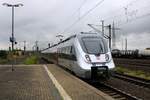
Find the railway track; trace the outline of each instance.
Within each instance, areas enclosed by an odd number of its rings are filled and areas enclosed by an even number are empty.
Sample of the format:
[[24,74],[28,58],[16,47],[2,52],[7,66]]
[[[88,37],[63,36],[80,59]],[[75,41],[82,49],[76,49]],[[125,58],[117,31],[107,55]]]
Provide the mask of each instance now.
[[127,63],[125,64],[121,64],[115,63],[116,66],[121,66],[119,67],[125,68],[131,70],[139,71],[143,71],[143,72],[148,74],[149,76],[150,68],[150,67],[145,66],[133,65]]
[[91,83],[87,82],[90,84],[100,90],[114,98],[116,100],[143,100],[139,98],[138,98],[127,93],[116,88],[111,86],[104,82],[95,82],[93,83],[89,82]]
[[114,73],[113,77],[118,78],[120,79],[134,84],[140,86],[147,88],[149,88],[150,90],[150,80],[148,80],[141,78],[136,77],[123,74],[115,72],[115,75]]
[[[108,84],[106,80],[106,83],[105,81],[99,82],[94,82],[90,80],[81,79],[86,82],[92,86],[109,95],[115,99],[116,100],[143,100],[139,98],[130,94],[128,94],[128,92],[123,91],[115,87],[113,87],[113,86]],[[71,72],[67,70],[62,67],[63,69],[72,74]]]
[[130,65],[137,66],[150,67],[150,60],[146,59],[148,60],[138,59],[129,59],[125,58],[127,59],[121,58],[114,58],[114,62],[117,64],[126,64]]
[[[129,65],[139,66],[150,67],[150,64],[146,64],[138,63],[125,63]],[[124,63],[116,63],[119,64],[126,64]]]
[[125,58],[114,58],[114,61],[121,62],[127,62],[132,63],[145,64],[150,64],[149,60],[150,60],[150,59],[137,59]]

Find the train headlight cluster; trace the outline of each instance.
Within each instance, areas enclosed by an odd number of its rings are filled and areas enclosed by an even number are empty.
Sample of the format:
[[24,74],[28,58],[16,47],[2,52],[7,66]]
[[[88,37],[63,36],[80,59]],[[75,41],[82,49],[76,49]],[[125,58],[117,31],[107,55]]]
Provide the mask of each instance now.
[[109,54],[105,54],[105,57],[106,61],[109,61],[110,57],[109,59]]
[[89,55],[85,55],[86,61],[89,63],[91,63],[91,59],[90,59]]

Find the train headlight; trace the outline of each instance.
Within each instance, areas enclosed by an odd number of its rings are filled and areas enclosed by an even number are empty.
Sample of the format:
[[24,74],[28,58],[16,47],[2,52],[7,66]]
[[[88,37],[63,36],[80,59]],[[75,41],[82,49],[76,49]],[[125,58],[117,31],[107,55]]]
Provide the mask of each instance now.
[[110,58],[108,54],[105,54],[105,57],[106,61],[109,61]]
[[85,57],[87,61],[87,62],[91,63],[91,59],[90,59],[89,55],[85,55]]

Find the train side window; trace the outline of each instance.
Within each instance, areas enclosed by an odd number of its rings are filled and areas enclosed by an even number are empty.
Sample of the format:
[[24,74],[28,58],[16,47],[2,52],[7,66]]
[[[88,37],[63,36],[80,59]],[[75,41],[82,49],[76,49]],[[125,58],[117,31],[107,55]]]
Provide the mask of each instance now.
[[63,53],[65,53],[65,48],[63,48]]
[[69,46],[69,54],[71,54],[72,48],[73,47]]
[[75,50],[73,46],[71,46],[70,54],[71,53],[73,55],[75,55]]
[[72,45],[71,47],[71,52],[70,50],[71,54],[72,58],[71,56],[72,60],[75,60],[76,62],[76,54],[75,49]]
[[62,49],[60,47],[60,53],[62,53]]
[[60,49],[59,51],[59,47],[57,50],[57,53],[59,53]]
[[71,46],[70,54],[73,55],[75,54],[75,51],[73,46]]
[[70,54],[72,54],[72,45],[70,49]]
[[65,47],[65,54],[67,54],[67,47]]
[[62,48],[62,53],[64,53],[64,48]]
[[69,45],[67,48],[67,54],[69,54]]
[[63,48],[61,48],[61,53],[63,53]]

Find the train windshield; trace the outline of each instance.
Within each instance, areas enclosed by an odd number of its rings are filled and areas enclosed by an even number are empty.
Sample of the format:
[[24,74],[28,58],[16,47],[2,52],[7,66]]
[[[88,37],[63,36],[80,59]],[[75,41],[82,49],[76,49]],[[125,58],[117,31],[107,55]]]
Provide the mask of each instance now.
[[86,53],[91,54],[101,54],[109,52],[108,51],[107,45],[105,41],[102,39],[98,37],[84,37],[82,38],[83,44],[83,49]]

